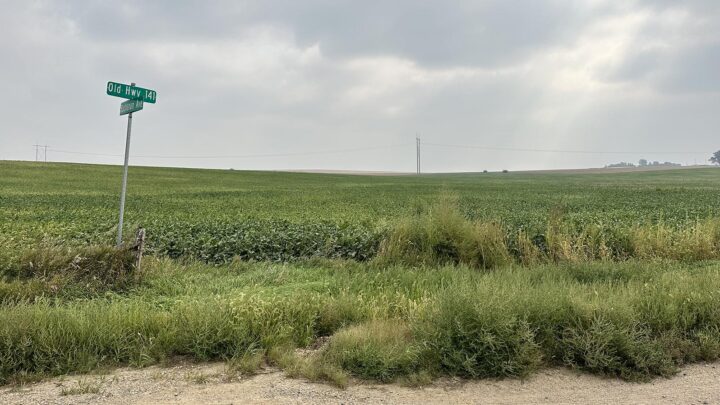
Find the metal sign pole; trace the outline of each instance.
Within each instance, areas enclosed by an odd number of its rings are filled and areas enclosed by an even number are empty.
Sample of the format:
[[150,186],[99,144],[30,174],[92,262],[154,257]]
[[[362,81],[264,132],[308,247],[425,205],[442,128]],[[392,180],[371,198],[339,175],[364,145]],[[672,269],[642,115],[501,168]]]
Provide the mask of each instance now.
[[[122,247],[122,239],[124,215],[124,211],[126,192],[128,171],[129,155],[132,120],[132,113],[128,113],[128,119],[127,132],[124,162],[124,168],[122,186],[120,201],[119,218],[117,241],[117,247]],[[131,86],[136,85],[133,82]]]

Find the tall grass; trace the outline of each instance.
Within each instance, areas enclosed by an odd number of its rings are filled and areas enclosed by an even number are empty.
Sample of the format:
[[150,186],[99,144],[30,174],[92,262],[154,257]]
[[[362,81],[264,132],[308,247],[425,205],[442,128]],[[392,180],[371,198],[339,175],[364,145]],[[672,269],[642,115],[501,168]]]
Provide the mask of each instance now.
[[698,221],[692,226],[677,229],[660,223],[653,226],[637,227],[632,230],[632,242],[635,256],[642,258],[667,258],[681,260],[703,260],[719,258],[720,252],[720,218],[703,221]]
[[[432,305],[425,307],[420,316],[409,320],[371,321],[342,329],[333,336],[323,358],[355,375],[382,381],[423,372],[433,375],[455,375],[473,378],[518,376],[523,377],[546,365],[563,365],[594,373],[634,380],[646,380],[652,376],[669,376],[675,372],[677,365],[688,362],[717,360],[720,355],[720,296],[718,292],[720,269],[715,265],[707,267],[684,267],[676,265],[655,265],[632,261],[622,264],[604,263],[540,266],[532,272],[517,268],[465,278],[469,269],[451,268],[461,276],[436,292]],[[431,270],[419,270],[415,276],[426,277]]]
[[[473,378],[525,376],[543,366],[558,365],[635,380],[671,375],[680,363],[717,359],[720,352],[720,268],[717,263],[693,264],[636,261],[553,264],[536,265],[532,270],[512,265],[487,273],[465,266],[427,267],[385,267],[349,262],[334,262],[287,265],[256,264],[218,267],[149,259],[145,282],[128,292],[93,299],[7,303],[0,307],[0,381],[8,382],[27,374],[58,374],[87,371],[100,366],[128,364],[139,366],[168,361],[178,356],[201,360],[224,359],[249,370],[262,364],[259,355],[294,374],[346,384],[347,374],[379,381],[416,380],[421,376],[454,375]],[[305,357],[294,356],[294,348],[310,347],[322,336],[329,336],[329,342]]]
[[381,244],[378,261],[385,264],[430,265],[461,264],[481,268],[491,268],[508,264],[511,260],[506,244],[504,231],[500,225],[490,222],[482,223],[469,221],[458,211],[455,199],[446,198],[426,212],[400,221]]
[[0,302],[16,301],[55,296],[93,296],[101,292],[114,291],[122,291],[141,282],[141,274],[137,272],[134,266],[134,255],[129,249],[118,249],[107,246],[94,246],[75,248],[52,246],[38,246],[25,251],[14,252],[12,257],[8,251],[0,250]]
[[459,264],[482,269],[498,268],[513,262],[528,265],[543,263],[579,263],[600,260],[626,260],[631,258],[652,259],[666,259],[690,261],[720,259],[720,219],[712,218],[679,227],[672,227],[662,223],[621,227],[596,224],[576,226],[564,221],[561,213],[551,211],[544,232],[531,234],[524,230],[513,231],[496,222],[473,221],[463,216],[455,199],[443,198],[427,211],[421,211],[400,221],[390,231],[380,246],[379,252],[375,260],[380,264],[430,265]]
[[359,377],[384,382],[389,382],[401,375],[409,375],[419,370],[422,364],[421,357],[423,353],[421,347],[413,337],[413,333],[408,324],[398,319],[386,320],[377,319],[350,326],[339,331],[333,335],[327,347],[320,356],[323,362],[334,365]]

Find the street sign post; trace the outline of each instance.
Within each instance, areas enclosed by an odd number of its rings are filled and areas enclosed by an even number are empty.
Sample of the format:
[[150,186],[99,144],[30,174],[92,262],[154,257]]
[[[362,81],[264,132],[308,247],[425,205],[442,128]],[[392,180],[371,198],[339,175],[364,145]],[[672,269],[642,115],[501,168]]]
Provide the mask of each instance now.
[[142,110],[144,105],[143,100],[130,100],[123,102],[120,106],[120,116],[124,115],[138,111]]
[[109,95],[129,99],[121,104],[120,109],[120,115],[128,115],[128,119],[123,172],[122,186],[120,200],[118,232],[116,242],[118,247],[122,247],[122,240],[124,217],[124,210],[126,195],[130,144],[133,112],[142,110],[145,102],[152,103],[156,103],[157,91],[136,87],[134,82],[129,85],[112,82],[107,82],[106,93]]
[[139,100],[149,103],[156,103],[157,92],[153,90],[137,87],[133,84],[128,85],[114,82],[108,82],[107,84],[106,93],[109,95],[128,99]]

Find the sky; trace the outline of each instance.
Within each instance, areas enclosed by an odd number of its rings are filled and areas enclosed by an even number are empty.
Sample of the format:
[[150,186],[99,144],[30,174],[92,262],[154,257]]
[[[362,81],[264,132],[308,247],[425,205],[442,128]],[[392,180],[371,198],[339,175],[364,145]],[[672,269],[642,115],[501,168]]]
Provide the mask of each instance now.
[[350,1],[336,0],[184,1],[180,0],[66,1],[0,0],[0,159],[36,160],[35,144],[48,145],[47,160],[113,164],[123,164],[127,117],[119,115],[120,98],[105,95],[106,82],[132,83],[157,91],[157,101],[133,115],[130,165],[279,170],[355,170],[412,172],[416,166],[416,137],[420,137],[423,172],[581,168],[642,159],[703,165],[720,144],[720,0],[602,0]]

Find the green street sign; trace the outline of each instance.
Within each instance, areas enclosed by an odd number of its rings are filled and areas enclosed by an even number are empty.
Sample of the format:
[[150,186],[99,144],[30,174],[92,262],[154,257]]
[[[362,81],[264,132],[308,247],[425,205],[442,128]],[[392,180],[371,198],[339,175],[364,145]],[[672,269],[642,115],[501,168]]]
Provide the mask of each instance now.
[[112,82],[108,82],[106,91],[108,95],[129,99],[134,100],[141,100],[148,103],[155,103],[157,95],[156,91],[133,86],[130,85]]
[[120,116],[127,114],[138,111],[142,110],[144,104],[143,100],[130,100],[123,102],[120,106]]

